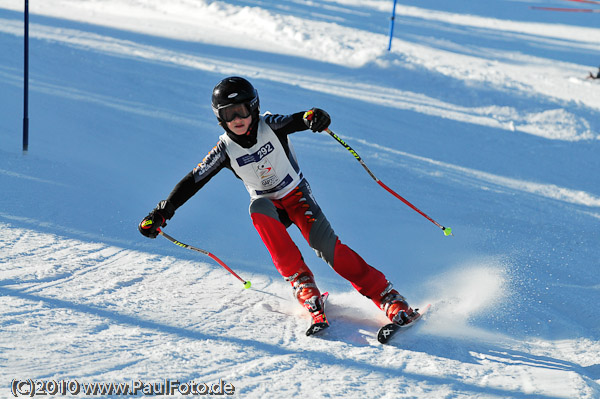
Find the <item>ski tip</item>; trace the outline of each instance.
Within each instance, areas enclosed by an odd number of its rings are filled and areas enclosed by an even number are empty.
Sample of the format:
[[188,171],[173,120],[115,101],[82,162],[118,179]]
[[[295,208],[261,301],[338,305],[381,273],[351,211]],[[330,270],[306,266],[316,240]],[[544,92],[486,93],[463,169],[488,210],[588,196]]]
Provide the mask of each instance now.
[[329,327],[329,323],[325,322],[322,322],[318,323],[312,324],[306,332],[306,336],[311,336],[321,332],[327,328]]
[[399,328],[399,325],[393,323],[389,323],[381,327],[378,332],[377,337],[378,342],[382,344],[386,344],[391,338],[394,334],[395,335]]
[[423,313],[430,309],[432,305],[430,304],[425,305],[421,310],[421,308],[417,309],[418,312],[422,314]]
[[390,339],[399,332],[415,325],[422,317],[431,307],[431,303],[421,309],[419,308],[414,310],[418,313],[411,321],[407,323],[402,325],[394,323],[390,323],[385,325],[380,328],[377,334],[377,339],[379,343],[383,344],[387,344]]

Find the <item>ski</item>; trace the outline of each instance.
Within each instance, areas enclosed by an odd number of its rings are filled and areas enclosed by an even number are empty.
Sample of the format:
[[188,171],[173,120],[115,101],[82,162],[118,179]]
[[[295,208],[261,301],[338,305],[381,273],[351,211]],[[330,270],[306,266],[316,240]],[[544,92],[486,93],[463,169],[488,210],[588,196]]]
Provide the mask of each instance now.
[[306,332],[306,336],[311,336],[321,332],[323,330],[329,327],[329,323],[326,321],[322,322],[313,323]]
[[411,318],[409,322],[402,324],[390,323],[385,325],[380,328],[377,335],[377,339],[381,344],[385,344],[389,342],[396,334],[409,328],[415,325],[430,308],[432,304],[428,304],[420,313],[418,309],[415,310],[416,315]]
[[311,314],[312,318],[313,318],[313,322],[310,326],[306,332],[306,336],[311,336],[317,334],[321,332],[325,329],[329,327],[329,323],[324,312],[325,310],[325,304],[329,294],[326,292],[321,295],[323,307],[322,311],[315,315]]

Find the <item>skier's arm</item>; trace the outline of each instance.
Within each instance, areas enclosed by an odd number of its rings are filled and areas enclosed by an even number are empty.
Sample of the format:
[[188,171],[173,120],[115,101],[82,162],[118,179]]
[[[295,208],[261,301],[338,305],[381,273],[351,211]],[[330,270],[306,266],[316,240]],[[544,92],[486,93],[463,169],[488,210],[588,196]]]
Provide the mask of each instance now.
[[311,108],[312,113],[302,111],[297,113],[286,115],[279,115],[267,114],[265,117],[265,121],[275,133],[280,138],[299,131],[303,131],[310,128],[313,132],[319,132],[325,130],[329,125],[331,121],[329,114],[323,110],[316,108]]
[[202,187],[210,178],[203,180],[201,184],[196,184],[194,177],[194,170],[192,170],[182,179],[178,182],[171,192],[167,198],[167,201],[173,205],[175,211],[177,209],[182,205],[202,188]]
[[200,164],[185,176],[174,188],[169,195],[166,200],[161,201],[142,221],[137,228],[145,237],[154,238],[158,235],[158,228],[166,226],[166,221],[170,219],[174,216],[176,210],[195,194],[216,174],[225,167],[230,167],[229,159],[223,145],[220,141],[209,153]]
[[167,199],[174,207],[175,210],[181,206],[189,199],[193,196],[222,169],[229,166],[229,158],[225,150],[223,142],[219,142],[207,155],[204,159],[177,184],[169,195]]
[[309,128],[304,122],[303,118],[304,112],[299,112],[293,114],[285,115],[269,114],[265,115],[265,121],[269,126],[275,133],[278,137],[283,137],[296,132],[306,130]]

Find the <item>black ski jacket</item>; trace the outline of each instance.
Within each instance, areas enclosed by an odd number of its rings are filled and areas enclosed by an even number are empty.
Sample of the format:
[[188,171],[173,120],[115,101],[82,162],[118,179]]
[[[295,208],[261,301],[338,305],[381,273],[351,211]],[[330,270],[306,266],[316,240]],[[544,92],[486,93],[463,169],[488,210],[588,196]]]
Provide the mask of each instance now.
[[[190,172],[177,184],[169,195],[167,199],[176,210],[193,196],[214,176],[224,168],[228,168],[235,174],[231,166],[229,157],[223,144],[220,140],[217,145],[206,155],[200,164]],[[307,130],[308,128],[303,120],[304,111],[287,115],[265,114],[265,121],[277,136],[283,146],[287,156],[289,157],[289,148],[287,142],[287,136],[295,132]],[[244,136],[240,137],[228,132],[226,132],[231,139],[243,147],[248,148],[255,144],[257,124],[255,122],[251,131],[248,137]]]

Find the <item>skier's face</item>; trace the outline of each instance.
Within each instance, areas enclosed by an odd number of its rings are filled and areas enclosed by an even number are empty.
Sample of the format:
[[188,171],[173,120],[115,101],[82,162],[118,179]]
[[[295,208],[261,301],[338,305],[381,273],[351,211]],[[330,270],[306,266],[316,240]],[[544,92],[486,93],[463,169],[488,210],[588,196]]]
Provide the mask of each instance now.
[[245,118],[243,118],[238,115],[237,114],[234,120],[227,122],[227,126],[234,134],[239,135],[243,135],[247,133],[249,129],[252,120],[252,116],[250,115]]

